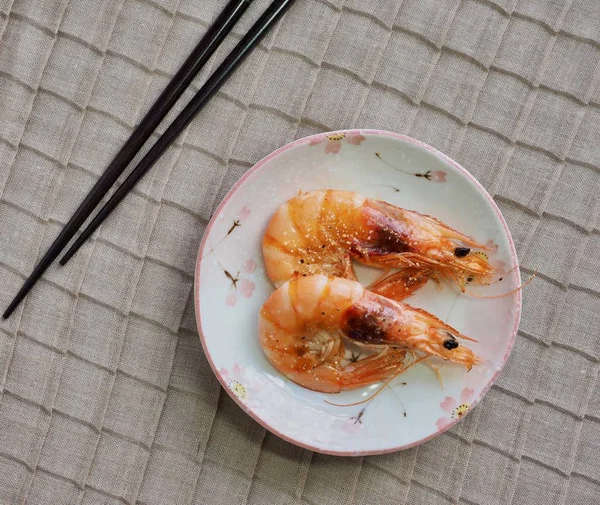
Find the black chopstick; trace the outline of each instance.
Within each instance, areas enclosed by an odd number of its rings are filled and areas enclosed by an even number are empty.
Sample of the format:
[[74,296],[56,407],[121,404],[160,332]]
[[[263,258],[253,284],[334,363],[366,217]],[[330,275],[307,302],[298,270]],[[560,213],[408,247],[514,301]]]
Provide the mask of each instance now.
[[60,261],[63,266],[135,185],[154,164],[220,88],[266,34],[272,25],[276,23],[295,0],[275,0],[228,56],[220,66],[161,136],[108,201],[84,230]]
[[3,318],[8,318],[49,266],[58,256],[126,168],[188,86],[214,53],[253,0],[230,0],[230,1],[198,44],[134,131],[59,234],[23,285],[4,313]]

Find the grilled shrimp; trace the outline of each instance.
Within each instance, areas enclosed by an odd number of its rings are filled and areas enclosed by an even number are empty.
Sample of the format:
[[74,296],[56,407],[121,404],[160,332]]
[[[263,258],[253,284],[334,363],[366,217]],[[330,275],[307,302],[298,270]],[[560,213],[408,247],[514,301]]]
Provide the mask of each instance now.
[[270,221],[263,239],[263,253],[269,278],[277,286],[294,277],[321,273],[356,280],[351,259],[387,271],[401,269],[372,286],[370,290],[398,301],[412,294],[431,278],[437,281],[445,278],[456,282],[463,290],[468,281],[487,285],[496,273],[482,254],[471,250],[487,248],[432,217],[397,207],[385,202],[364,197],[352,192],[332,190],[319,190],[297,196],[281,206]]
[[[363,386],[394,377],[405,369],[404,357],[408,351],[415,357],[437,357],[465,366],[468,370],[481,361],[470,349],[459,343],[458,339],[470,339],[426,311],[393,301],[367,290],[359,283],[352,280],[322,275],[293,278],[272,293],[261,309],[259,321],[259,335],[261,346],[272,365],[281,373],[294,382],[311,390],[334,393]],[[344,363],[344,345],[342,337],[373,350],[375,354],[354,363]]]

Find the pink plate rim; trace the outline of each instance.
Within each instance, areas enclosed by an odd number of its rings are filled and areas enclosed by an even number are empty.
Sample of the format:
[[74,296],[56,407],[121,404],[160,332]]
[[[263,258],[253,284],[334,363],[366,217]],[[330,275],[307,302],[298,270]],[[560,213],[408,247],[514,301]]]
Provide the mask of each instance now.
[[[327,450],[298,441],[278,431],[268,424],[231,393],[219,370],[215,365],[208,350],[202,329],[202,316],[200,312],[198,299],[200,278],[200,267],[204,248],[211,229],[223,208],[245,181],[264,166],[269,160],[294,147],[328,135],[339,134],[349,135],[354,134],[380,135],[400,139],[427,150],[457,169],[471,181],[474,185],[486,198],[502,224],[509,243],[513,265],[519,265],[514,243],[507,224],[497,205],[491,196],[475,177],[457,162],[435,148],[421,141],[405,135],[384,130],[370,129],[347,129],[316,134],[298,139],[281,147],[258,162],[244,174],[226,195],[213,215],[204,233],[199,249],[196,262],[194,286],[194,295],[195,315],[199,336],[204,353],[215,375],[224,389],[229,395],[246,413],[263,427],[284,440],[300,447],[323,454],[342,456],[359,456],[385,454],[412,448],[436,437],[452,427],[464,417],[458,418],[432,434],[419,440],[403,445],[380,450],[346,451]],[[472,402],[467,414],[477,405],[496,381],[504,367],[515,343],[522,310],[522,295],[520,289],[516,294],[517,311],[511,336],[500,366],[477,397]],[[517,269],[517,283],[520,284],[519,270]]]

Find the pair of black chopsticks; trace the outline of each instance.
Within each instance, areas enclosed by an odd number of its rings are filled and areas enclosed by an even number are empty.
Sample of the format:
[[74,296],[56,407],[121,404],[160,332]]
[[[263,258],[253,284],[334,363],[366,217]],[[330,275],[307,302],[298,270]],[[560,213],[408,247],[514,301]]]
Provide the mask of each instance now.
[[[3,318],[8,318],[49,266],[58,256],[126,168],[168,112],[229,33],[253,0],[231,0],[148,112],[75,212],[23,285],[4,313]],[[61,266],[66,263],[135,185],[162,155],[250,53],[292,4],[296,0],[275,0],[237,45],[152,147],[81,234],[60,261]]]

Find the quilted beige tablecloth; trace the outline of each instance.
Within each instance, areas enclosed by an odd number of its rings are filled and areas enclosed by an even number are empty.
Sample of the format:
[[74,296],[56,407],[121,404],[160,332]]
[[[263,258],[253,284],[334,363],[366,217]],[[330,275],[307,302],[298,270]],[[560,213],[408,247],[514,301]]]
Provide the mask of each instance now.
[[[600,120],[600,0],[299,0],[285,18],[68,267],[52,267],[14,316],[0,323],[0,503],[36,505],[273,504],[600,504]],[[538,276],[524,293],[524,311],[516,345],[502,376],[480,405],[451,431],[415,449],[383,456],[344,459],[315,454],[283,442],[246,416],[220,388],[200,348],[194,317],[192,287],[196,252],[208,219],[226,192],[257,160],[288,141],[311,133],[351,127],[386,129],[414,136],[444,151],[471,171],[496,199],[513,233],[525,277],[538,269]],[[0,0],[0,304],[3,310],[39,258],[154,99],[224,5],[223,0]],[[269,2],[258,0],[194,86],[198,86]]]

